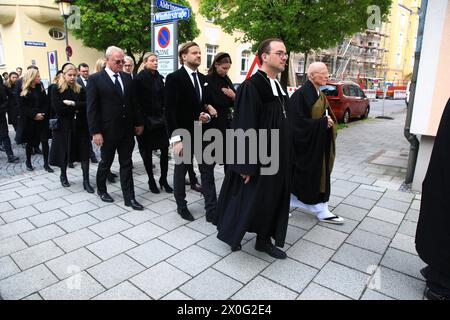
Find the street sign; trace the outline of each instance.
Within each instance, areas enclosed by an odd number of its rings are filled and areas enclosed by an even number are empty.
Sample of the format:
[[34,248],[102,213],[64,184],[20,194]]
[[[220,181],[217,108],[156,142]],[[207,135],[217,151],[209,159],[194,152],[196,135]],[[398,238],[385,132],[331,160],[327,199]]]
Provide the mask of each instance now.
[[159,31],[157,37],[157,41],[159,46],[163,49],[167,48],[167,47],[170,43],[171,38],[171,34],[168,28],[166,27],[162,27]]
[[154,34],[155,36],[154,41],[155,47],[154,51],[157,55],[159,59],[164,58],[168,58],[177,57],[177,47],[175,44],[175,37],[174,22],[166,24],[156,25]]
[[176,70],[176,66],[174,64],[174,59],[172,58],[159,58],[158,61],[158,71],[162,76],[166,78],[168,74],[169,74],[175,71]]
[[166,10],[172,10],[183,9],[187,8],[187,7],[177,4],[172,3],[167,1],[161,0],[157,0],[156,6],[161,9]]
[[250,78],[253,74],[257,72],[261,66],[261,64],[257,55],[255,55],[255,57],[249,70],[246,76],[246,80]]
[[184,8],[182,9],[178,9],[176,10],[163,12],[155,13],[154,18],[154,23],[168,22],[172,21],[181,20],[185,20],[190,18],[190,9],[188,8]]
[[55,50],[56,51],[51,51],[47,52],[48,63],[49,77],[50,81],[52,81],[56,75],[58,71],[58,66],[57,51]]
[[45,42],[31,41],[24,41],[24,45],[27,46],[33,46],[42,47],[46,47],[46,43]]
[[70,57],[72,56],[73,52],[72,48],[69,46],[67,46],[66,49],[66,53],[67,57],[71,58]]

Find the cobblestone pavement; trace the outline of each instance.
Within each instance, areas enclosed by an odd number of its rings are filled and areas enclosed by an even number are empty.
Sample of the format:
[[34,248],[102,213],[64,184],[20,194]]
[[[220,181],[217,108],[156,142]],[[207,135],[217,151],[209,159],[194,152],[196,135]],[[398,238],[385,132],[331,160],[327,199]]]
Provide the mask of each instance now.
[[[179,218],[172,194],[163,193],[156,195],[149,192],[142,162],[138,153],[134,153],[134,175],[137,200],[146,206],[144,211],[132,211],[123,205],[119,183],[109,185],[108,190],[116,200],[111,204],[101,202],[96,195],[87,194],[82,188],[81,170],[79,164],[68,172],[71,188],[61,188],[58,170],[51,175],[42,170],[42,157],[34,156],[35,172],[26,172],[23,163],[5,166],[6,156],[0,154],[0,295],[4,299],[305,299],[423,299],[425,283],[419,271],[424,265],[415,252],[414,240],[421,195],[399,191],[403,183],[409,146],[403,136],[405,112],[393,114],[394,120],[371,119],[353,122],[346,128],[339,131],[336,163],[332,178],[332,196],[330,202],[334,212],[346,218],[344,226],[336,226],[320,223],[312,216],[297,210],[292,211],[286,240],[287,260],[277,261],[253,249],[255,239],[253,234],[246,234],[241,251],[232,253],[227,245],[217,240],[215,227],[205,221],[202,197],[188,188],[187,197],[189,208],[197,220],[190,222]],[[217,187],[221,186],[223,171],[221,167],[216,169]],[[91,178],[93,182],[97,165],[91,165]],[[18,148],[22,162],[24,149]],[[116,163],[112,170],[119,171]],[[159,174],[158,164],[154,175]]]

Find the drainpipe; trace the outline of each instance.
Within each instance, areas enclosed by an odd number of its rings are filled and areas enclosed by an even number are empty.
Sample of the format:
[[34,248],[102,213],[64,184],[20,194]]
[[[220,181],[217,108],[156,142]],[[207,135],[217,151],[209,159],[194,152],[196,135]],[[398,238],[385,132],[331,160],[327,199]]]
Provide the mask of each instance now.
[[410,144],[410,150],[409,154],[407,171],[405,181],[406,185],[412,183],[414,176],[418,153],[419,147],[419,141],[415,135],[410,132],[413,111],[417,79],[420,60],[426,13],[428,0],[422,0],[420,9],[419,14],[419,20],[418,33],[416,45],[415,55],[415,59],[412,77],[410,87],[410,96],[404,130],[404,135],[407,140]]

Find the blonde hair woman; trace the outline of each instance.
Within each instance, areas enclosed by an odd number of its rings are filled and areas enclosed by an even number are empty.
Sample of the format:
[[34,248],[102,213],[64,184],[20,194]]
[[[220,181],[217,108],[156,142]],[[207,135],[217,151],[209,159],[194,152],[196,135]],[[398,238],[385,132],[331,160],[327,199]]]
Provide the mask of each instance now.
[[96,72],[100,72],[101,71],[105,68],[106,64],[106,60],[105,58],[101,58],[97,60],[95,64],[94,73]]
[[66,174],[68,162],[81,162],[81,166],[83,173],[83,188],[90,193],[95,192],[89,181],[89,162],[90,144],[86,112],[86,96],[83,88],[77,82],[77,68],[72,64],[67,64],[62,71],[62,75],[59,78],[57,86],[51,93],[51,102],[54,112],[59,120],[60,129],[53,131],[53,140],[50,152],[50,164],[60,167],[61,171],[60,180],[63,187],[70,187]]
[[28,171],[33,171],[34,169],[31,163],[31,156],[33,147],[37,147],[41,142],[42,146],[42,152],[44,160],[44,169],[48,172],[55,172],[48,165],[49,146],[48,142],[49,136],[48,122],[49,116],[49,105],[47,96],[41,82],[39,71],[33,68],[26,71],[23,77],[22,87],[19,98],[19,113],[18,130],[16,136],[16,140],[17,144],[26,143],[26,167]]

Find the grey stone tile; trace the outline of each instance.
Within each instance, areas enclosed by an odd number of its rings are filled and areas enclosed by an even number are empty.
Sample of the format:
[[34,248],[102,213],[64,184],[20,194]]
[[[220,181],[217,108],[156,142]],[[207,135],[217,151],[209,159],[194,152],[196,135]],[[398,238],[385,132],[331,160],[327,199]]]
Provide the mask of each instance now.
[[397,231],[402,234],[409,235],[407,236],[415,237],[417,228],[417,223],[411,221],[405,220],[401,223],[399,230]]
[[38,195],[30,195],[32,196],[23,197],[13,200],[9,201],[12,206],[17,209],[25,207],[29,207],[31,206],[39,203],[45,201],[45,199],[44,199]]
[[250,282],[240,290],[234,295],[232,297],[233,300],[294,300],[298,294],[261,276],[258,276]]
[[75,216],[92,211],[98,209],[98,206],[97,206],[92,203],[88,201],[84,201],[79,203],[68,206],[61,208],[62,212],[63,211],[70,216],[74,217]]
[[350,298],[344,296],[336,292],[312,282],[308,286],[302,293],[298,298],[297,300],[350,300]]
[[357,183],[346,181],[341,180],[337,180],[332,184],[331,189],[331,194],[342,197],[346,197],[352,193],[355,189],[359,187],[359,184]]
[[161,262],[153,267],[128,280],[147,294],[154,299],[159,299],[192,278],[188,275],[165,262]]
[[71,203],[69,203],[61,198],[56,198],[58,199],[55,199],[39,203],[33,206],[41,212],[47,212],[64,207],[69,205]]
[[295,226],[288,225],[287,233],[286,236],[285,243],[291,245],[295,243],[306,234],[307,231],[303,229],[295,227]]
[[377,292],[370,289],[367,289],[363,295],[361,299],[362,300],[395,300],[387,296]]
[[30,222],[25,219],[21,220],[10,223],[0,226],[0,240],[13,236],[17,235],[24,232],[31,230],[35,228]]
[[17,236],[13,236],[2,240],[0,240],[0,257],[6,256],[18,251],[25,249],[27,247],[26,243],[19,237]]
[[369,190],[359,187],[361,188],[356,189],[352,194],[360,197],[369,199],[377,201],[378,200],[383,196],[383,193],[371,190]]
[[152,223],[157,225],[167,230],[173,230],[188,223],[188,221],[181,218],[179,214],[175,212],[171,212],[158,217],[151,220]]
[[246,283],[253,278],[269,265],[269,263],[263,260],[257,258],[241,251],[236,251],[238,252],[234,252],[223,259],[213,266],[217,270],[241,282]]
[[352,194],[348,196],[348,197],[344,199],[343,203],[346,204],[360,208],[364,209],[369,210],[375,205],[376,201],[369,199],[356,196]]
[[177,301],[182,300],[192,300],[192,298],[191,298],[180,291],[179,290],[175,290],[173,291],[162,298],[161,300],[173,300]]
[[411,204],[384,197],[377,202],[377,206],[389,209],[403,213],[406,213],[408,210],[410,205]]
[[14,210],[14,206],[13,208],[8,202],[1,202],[0,205],[0,213],[8,212]]
[[369,212],[368,216],[374,218],[388,222],[399,225],[403,219],[405,215],[399,212],[388,209],[376,206]]
[[20,268],[23,270],[30,268],[64,254],[64,252],[60,249],[52,242],[48,241],[32,247],[23,250],[13,254],[11,256]]
[[106,238],[122,231],[130,228],[133,227],[132,225],[119,218],[114,218],[98,223],[89,227],[89,229],[95,233],[103,238]]
[[205,238],[205,235],[191,229],[190,229],[183,226],[178,228],[159,237],[159,239],[171,245],[180,250],[182,250],[195,243]]
[[369,217],[366,217],[360,224],[358,227],[360,229],[366,231],[386,237],[390,238],[394,237],[398,227],[397,225]]
[[56,223],[67,232],[70,233],[87,227],[97,223],[99,222],[98,220],[87,214],[82,214]]
[[[73,194],[72,191],[73,188],[68,189],[61,187],[60,182],[57,186],[60,188],[52,188],[52,186],[50,185],[46,186],[48,187],[52,190],[41,193],[40,194],[44,199],[49,200],[54,200],[57,198],[61,198],[62,200],[62,197]],[[70,177],[69,180],[70,182]]]
[[39,228],[47,225],[50,224],[69,218],[68,215],[64,214],[61,210],[58,209],[56,210],[45,213],[40,214],[36,216],[34,216],[28,219],[30,222]]
[[33,187],[25,187],[20,189],[16,189],[15,192],[19,194],[21,197],[25,197],[38,194],[49,191],[48,189],[43,186],[37,186]]
[[139,244],[141,244],[148,241],[158,237],[168,232],[164,229],[150,222],[146,222],[142,224],[122,232],[121,234]]
[[133,285],[127,281],[125,281],[117,286],[108,290],[93,298],[93,300],[121,300],[119,301],[126,300],[152,300],[147,295]]
[[411,202],[411,206],[410,208],[414,210],[420,211],[420,201],[418,200],[413,200],[412,204]]
[[329,206],[336,207],[344,200],[344,198],[332,195],[330,195],[329,204]]
[[177,253],[178,250],[161,241],[157,239],[154,239],[133,249],[128,251],[127,254],[134,259],[148,268],[160,262]]
[[292,215],[289,219],[289,224],[293,226],[301,228],[305,230],[309,230],[313,228],[318,222],[318,221],[315,216],[301,211],[298,208],[291,213]]
[[195,276],[221,259],[221,257],[202,248],[194,245],[168,258],[167,262],[190,275]]
[[320,222],[319,225],[327,228],[331,229],[348,234],[350,234],[357,226],[361,222],[350,219],[347,218],[342,225],[332,224],[324,222]]
[[365,231],[358,229],[356,229],[349,237],[346,241],[348,243],[354,245],[358,247],[372,251],[376,253],[383,254],[387,248],[390,242],[390,239],[385,237],[381,236]]
[[88,200],[90,200],[96,197],[96,195],[85,192],[77,192],[63,197],[64,200],[72,204],[78,203],[81,202],[85,202]]
[[79,248],[83,247],[99,240],[101,240],[101,238],[91,231],[87,229],[82,229],[66,235],[55,239],[53,241],[66,252],[69,252]]
[[409,209],[405,217],[405,221],[406,220],[413,222],[418,222],[419,215],[419,211],[413,209]]
[[155,218],[159,215],[149,210],[144,210],[142,211],[136,211],[127,213],[120,216],[120,218],[136,226],[150,220]]
[[36,245],[37,244],[60,236],[65,235],[65,232],[55,224],[50,225],[46,226],[26,232],[22,234],[21,233],[21,238],[30,246]]
[[167,199],[166,199],[159,201],[147,207],[147,209],[149,209],[159,214],[164,214],[168,213],[177,209],[177,206],[175,202]]
[[344,242],[348,235],[344,233],[333,230],[320,226],[316,226],[306,234],[303,239],[325,246],[332,249],[336,249]]
[[348,180],[352,177],[352,175],[348,173],[344,173],[336,171],[331,174],[331,177],[335,179]]
[[10,257],[6,256],[7,257],[0,258],[0,264],[1,268],[0,269],[0,280],[8,277],[20,272],[20,270],[14,262]]
[[38,301],[43,300],[41,296],[37,293],[36,293],[22,299],[23,300],[29,300],[33,301],[34,300]]
[[88,244],[87,249],[88,249],[103,260],[107,260],[111,258],[136,246],[136,244],[123,236],[119,234],[110,237],[89,245]]
[[211,223],[207,222],[206,219],[198,219],[194,221],[187,224],[186,223],[186,227],[188,227],[204,234],[208,236],[216,232],[217,230],[216,226],[215,226]]
[[105,290],[105,289],[88,274],[86,272],[82,272],[71,277],[65,280],[59,282],[49,287],[44,289],[39,292],[42,297],[46,300],[86,300],[91,298],[97,295]]
[[80,248],[80,249],[64,255],[52,260],[47,262],[46,265],[58,278],[62,280],[67,278],[88,268],[101,262],[101,260],[84,248]]
[[29,296],[29,295],[58,281],[56,277],[43,265],[39,265],[35,267],[20,273],[18,273],[4,280],[0,281],[0,294],[4,300],[17,300]]
[[274,262],[266,269],[260,274],[267,278],[288,288],[299,293],[303,291],[305,288],[312,280],[318,272],[318,270],[298,262],[291,259],[288,259],[283,261],[279,260]]
[[179,288],[184,293],[197,300],[224,300],[229,298],[242,287],[242,284],[235,280],[215,270],[210,268],[186,283]]
[[122,254],[113,258],[95,266],[86,271],[93,277],[105,287],[109,289],[126,280],[145,270],[145,267],[135,261],[125,254]]
[[333,257],[332,260],[333,261],[352,268],[368,274],[372,274],[375,270],[379,263],[382,257],[381,255],[373,252],[369,251],[347,244],[343,244]]
[[40,212],[33,207],[31,206],[27,206],[19,209],[17,209],[4,213],[0,215],[3,220],[7,223],[13,222],[16,221],[38,215],[39,213]]
[[371,185],[377,180],[374,178],[372,178],[364,176],[356,176],[356,175],[349,179],[350,182],[360,183],[361,184]]
[[320,269],[327,263],[334,253],[334,251],[330,249],[320,245],[305,240],[301,240],[293,245],[287,252],[288,257],[289,257],[306,264],[318,269]]
[[373,276],[374,280],[371,281],[371,285],[370,289],[372,289],[391,297],[402,300],[422,300],[425,287],[425,282],[417,279],[389,269],[381,267],[377,271]]
[[344,204],[340,204],[333,210],[331,211],[335,214],[342,217],[351,219],[356,221],[360,221],[364,219],[368,212],[367,210],[361,208],[357,208],[357,207]]
[[385,198],[387,198],[405,202],[409,204],[410,204],[413,199],[415,198],[414,195],[414,194],[402,191],[400,191],[388,190],[384,195]]
[[22,198],[21,197],[18,193],[14,192],[2,192],[2,197],[0,201],[3,202],[10,201],[10,202],[16,199]]
[[381,265],[397,271],[401,272],[419,279],[424,281],[424,279],[420,273],[420,269],[424,268],[426,265],[418,256],[402,251],[391,248],[389,248],[382,260]]
[[126,211],[126,210],[117,205],[113,204],[113,205],[106,206],[89,212],[90,215],[95,218],[101,221],[104,221],[120,215],[128,211]]
[[353,299],[359,299],[363,292],[369,279],[369,276],[363,273],[335,263],[330,261],[319,273],[314,280],[314,282],[352,298]]
[[412,254],[417,255],[417,253],[415,247],[415,238],[403,234],[397,233],[393,239],[391,244],[389,246]]

